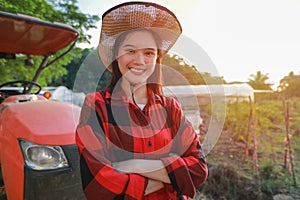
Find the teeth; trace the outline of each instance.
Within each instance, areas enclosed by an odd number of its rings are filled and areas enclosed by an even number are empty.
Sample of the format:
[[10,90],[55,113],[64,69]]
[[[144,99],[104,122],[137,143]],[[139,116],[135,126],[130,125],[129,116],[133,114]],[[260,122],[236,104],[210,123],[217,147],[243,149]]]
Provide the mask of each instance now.
[[136,72],[140,73],[144,71],[143,69],[131,68],[130,70],[134,72]]

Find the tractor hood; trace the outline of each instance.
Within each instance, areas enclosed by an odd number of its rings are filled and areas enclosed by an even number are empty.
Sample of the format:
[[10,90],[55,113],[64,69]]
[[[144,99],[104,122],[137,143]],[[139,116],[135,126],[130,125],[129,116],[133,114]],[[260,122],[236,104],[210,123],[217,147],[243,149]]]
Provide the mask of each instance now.
[[2,131],[11,134],[15,134],[16,139],[22,138],[39,144],[52,145],[66,145],[75,144],[75,132],[77,124],[79,120],[80,111],[80,107],[75,105],[63,102],[43,100],[31,102],[13,103],[5,103],[0,111],[1,115]]
[[37,18],[25,15],[8,13],[0,11],[0,25],[1,29],[0,34],[0,52],[5,53],[19,54],[36,55],[50,55],[67,46],[74,40],[78,37],[78,33],[75,29],[68,25],[54,22],[55,23],[43,21]]

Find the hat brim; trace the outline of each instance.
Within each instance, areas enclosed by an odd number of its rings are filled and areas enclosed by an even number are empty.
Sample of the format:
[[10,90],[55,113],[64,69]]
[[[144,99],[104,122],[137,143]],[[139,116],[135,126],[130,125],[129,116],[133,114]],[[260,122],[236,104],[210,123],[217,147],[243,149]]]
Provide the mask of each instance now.
[[160,47],[163,53],[164,54],[168,52],[175,43],[181,34],[182,30],[181,26],[177,18],[171,11],[164,7],[160,5],[154,3],[142,2],[129,2],[120,4],[110,9],[102,15],[102,25],[99,45],[98,46],[98,52],[101,60],[106,67],[110,66],[113,60],[113,50],[116,38],[122,33],[130,30],[142,28],[149,29],[157,34],[160,38],[162,43]]

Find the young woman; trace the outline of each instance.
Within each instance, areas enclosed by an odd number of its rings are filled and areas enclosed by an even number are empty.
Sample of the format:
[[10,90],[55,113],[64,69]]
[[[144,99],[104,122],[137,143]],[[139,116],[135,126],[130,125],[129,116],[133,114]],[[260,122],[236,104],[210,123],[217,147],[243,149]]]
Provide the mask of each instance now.
[[88,94],[82,109],[81,118],[76,133],[76,140],[80,153],[80,162],[83,188],[87,199],[153,199],[157,200],[174,199],[185,199],[196,196],[196,187],[205,181],[208,173],[198,138],[191,124],[185,117],[179,104],[175,99],[166,97],[162,94],[161,75],[161,61],[163,57],[177,40],[181,33],[181,26],[173,13],[164,7],[153,3],[141,2],[128,2],[116,6],[108,10],[103,16],[101,35],[98,50],[100,58],[112,73],[112,80],[106,90]]

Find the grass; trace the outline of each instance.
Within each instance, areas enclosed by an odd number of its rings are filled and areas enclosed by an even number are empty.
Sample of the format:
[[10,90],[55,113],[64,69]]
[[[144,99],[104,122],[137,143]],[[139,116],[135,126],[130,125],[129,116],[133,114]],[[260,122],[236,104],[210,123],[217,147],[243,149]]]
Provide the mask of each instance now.
[[[259,200],[272,200],[274,195],[279,194],[283,194],[292,199],[300,199],[300,190],[299,186],[300,176],[300,165],[298,156],[299,152],[298,147],[294,152],[297,158],[295,164],[298,183],[297,187],[293,186],[293,180],[289,170],[283,168],[283,155],[282,150],[277,149],[276,158],[277,156],[276,163],[273,162],[270,147],[266,148],[263,146],[259,147],[261,152],[258,158],[259,162],[259,173],[257,177],[253,166],[251,154],[246,162],[243,161],[243,148],[237,146],[230,133],[223,132],[216,145],[207,157],[207,160],[209,168],[209,175],[206,183],[198,188],[199,192],[198,196],[194,199],[211,200],[240,200],[250,200],[254,199]],[[293,140],[299,144],[300,138],[294,136]],[[268,152],[263,150],[268,149]]]

